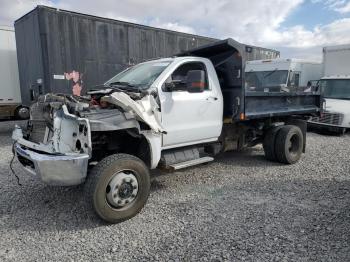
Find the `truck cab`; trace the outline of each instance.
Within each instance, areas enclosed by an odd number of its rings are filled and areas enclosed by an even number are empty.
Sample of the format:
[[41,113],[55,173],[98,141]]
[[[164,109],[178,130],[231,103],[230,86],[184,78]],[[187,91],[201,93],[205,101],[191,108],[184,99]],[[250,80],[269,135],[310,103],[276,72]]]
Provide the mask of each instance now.
[[350,51],[350,45],[341,45],[339,46],[323,47],[323,76],[319,83],[325,99],[325,110],[322,116],[318,116],[311,118],[308,125],[340,134],[344,134],[350,127]]

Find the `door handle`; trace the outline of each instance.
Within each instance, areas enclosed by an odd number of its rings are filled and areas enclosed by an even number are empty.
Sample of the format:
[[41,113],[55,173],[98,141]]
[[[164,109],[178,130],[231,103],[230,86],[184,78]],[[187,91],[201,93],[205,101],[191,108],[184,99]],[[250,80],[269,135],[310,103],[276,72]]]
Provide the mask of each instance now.
[[211,101],[211,100],[215,101],[219,99],[218,98],[213,96],[209,96],[211,97],[206,98],[206,100]]

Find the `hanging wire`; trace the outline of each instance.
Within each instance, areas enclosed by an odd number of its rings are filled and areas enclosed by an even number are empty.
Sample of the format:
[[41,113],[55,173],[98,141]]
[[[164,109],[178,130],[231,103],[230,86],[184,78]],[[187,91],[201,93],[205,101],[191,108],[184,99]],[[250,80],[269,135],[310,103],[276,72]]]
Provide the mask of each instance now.
[[13,175],[16,177],[17,183],[20,187],[21,186],[23,185],[21,184],[18,176],[15,172],[13,168],[13,163],[16,155],[15,154],[15,141],[12,146],[12,150],[13,156],[10,162],[10,170],[11,170]]

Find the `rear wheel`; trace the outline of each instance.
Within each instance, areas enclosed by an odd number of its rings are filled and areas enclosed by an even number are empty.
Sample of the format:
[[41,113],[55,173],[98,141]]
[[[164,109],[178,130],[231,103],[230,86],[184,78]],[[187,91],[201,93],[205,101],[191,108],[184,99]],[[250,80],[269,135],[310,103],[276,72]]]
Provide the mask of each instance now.
[[273,127],[268,130],[264,138],[263,145],[264,150],[266,159],[270,160],[271,161],[277,161],[277,159],[275,151],[275,144],[276,136],[278,132],[283,126],[275,126],[277,127]]
[[88,198],[92,205],[91,205],[100,218],[110,223],[118,223],[133,217],[141,210],[147,201],[150,190],[150,175],[148,169],[141,160],[133,156],[125,154],[115,154],[105,158],[96,165],[88,176],[85,186],[85,190]]
[[301,157],[303,149],[303,144],[304,138],[301,130],[299,127],[291,125],[287,125],[282,127],[279,131],[276,136],[275,147],[275,153],[278,161],[282,163],[291,164],[296,163]]

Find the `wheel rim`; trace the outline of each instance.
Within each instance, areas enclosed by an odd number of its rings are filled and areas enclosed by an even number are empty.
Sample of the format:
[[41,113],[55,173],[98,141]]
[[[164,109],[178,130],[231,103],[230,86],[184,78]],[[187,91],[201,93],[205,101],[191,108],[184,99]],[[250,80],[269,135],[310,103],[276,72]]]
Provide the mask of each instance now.
[[106,188],[106,197],[108,204],[115,208],[123,208],[129,205],[131,205],[137,196],[138,190],[138,182],[136,177],[133,171],[126,170],[114,174],[111,179]]
[[297,154],[300,148],[300,141],[298,137],[298,135],[294,134],[296,135],[291,136],[291,138],[289,140],[288,145],[288,149],[290,154],[293,155]]
[[28,118],[29,116],[29,109],[24,107],[21,107],[18,111],[18,116],[23,119]]

